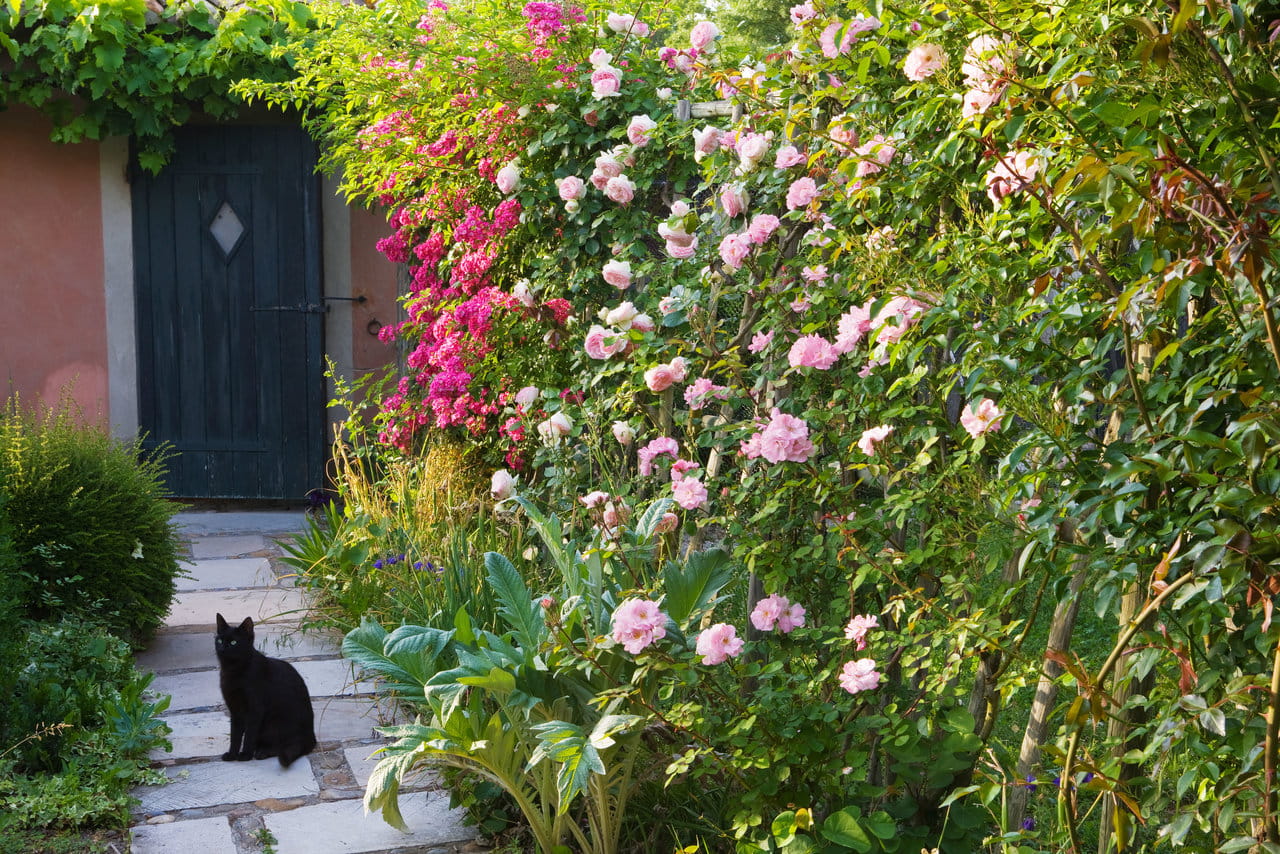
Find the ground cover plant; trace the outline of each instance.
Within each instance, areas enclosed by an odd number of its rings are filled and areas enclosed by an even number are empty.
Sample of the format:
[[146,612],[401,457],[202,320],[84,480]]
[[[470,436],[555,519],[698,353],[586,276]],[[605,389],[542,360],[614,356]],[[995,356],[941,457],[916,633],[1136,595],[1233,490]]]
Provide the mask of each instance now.
[[131,644],[149,636],[169,607],[177,571],[176,536],[168,521],[176,507],[160,495],[161,458],[139,459],[137,445],[113,441],[103,431],[85,426],[68,404],[45,412],[25,410],[16,399],[7,401],[0,426],[0,682],[0,849],[19,851],[85,850],[96,845],[87,833],[106,828],[121,828],[128,822],[131,787],[164,779],[149,767],[148,751],[165,743],[166,728],[158,718],[169,702],[143,696],[152,678],[134,669]]
[[[555,5],[384,3],[316,8],[325,35],[294,49],[296,82],[245,84],[244,94],[302,108],[353,197],[387,207],[392,231],[381,247],[411,274],[405,321],[386,333],[404,346],[407,362],[375,421],[387,459],[411,461],[442,437],[469,442],[502,513],[533,530],[559,527],[529,554],[539,583],[509,584],[498,557],[460,555],[500,607],[480,631],[465,609],[414,617],[383,610],[347,639],[423,716],[390,753],[366,798],[394,821],[395,780],[419,762],[463,765],[514,794],[542,849],[861,851],[1273,851],[1280,847],[1280,627],[1274,626],[1280,328],[1276,323],[1277,11],[1269,4],[800,4],[791,9],[792,41],[768,55],[722,58],[710,20],[667,44],[659,11]],[[675,607],[683,570],[719,551],[727,555],[724,598],[696,617]],[[524,762],[498,772],[478,766],[491,739],[507,739]],[[730,101],[722,112],[687,120],[678,101]]]

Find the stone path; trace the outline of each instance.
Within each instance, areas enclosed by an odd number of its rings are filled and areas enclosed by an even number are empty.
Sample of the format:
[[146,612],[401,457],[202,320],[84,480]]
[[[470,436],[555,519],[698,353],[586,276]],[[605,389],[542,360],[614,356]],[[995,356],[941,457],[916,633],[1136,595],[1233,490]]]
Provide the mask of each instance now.
[[[450,854],[483,850],[433,778],[424,778],[402,789],[400,807],[411,832],[407,835],[387,825],[379,815],[364,815],[362,790],[377,760],[368,758],[384,740],[372,729],[389,718],[372,695],[372,685],[354,681],[350,665],[340,658],[340,639],[300,633],[297,629],[305,604],[302,590],[293,586],[275,539],[302,531],[305,521],[300,513],[184,513],[176,519],[190,546],[189,579],[183,579],[164,628],[138,659],[138,666],[156,673],[152,692],[173,697],[165,719],[172,729],[173,752],[158,751],[151,757],[172,781],[164,786],[140,788],[132,833],[132,854],[357,854]],[[224,763],[219,757],[227,748],[229,721],[221,698],[213,640],[215,614],[221,612],[233,625],[250,615],[255,621],[256,646],[270,656],[291,660],[306,679],[315,710],[318,748],[286,770],[275,759]]]

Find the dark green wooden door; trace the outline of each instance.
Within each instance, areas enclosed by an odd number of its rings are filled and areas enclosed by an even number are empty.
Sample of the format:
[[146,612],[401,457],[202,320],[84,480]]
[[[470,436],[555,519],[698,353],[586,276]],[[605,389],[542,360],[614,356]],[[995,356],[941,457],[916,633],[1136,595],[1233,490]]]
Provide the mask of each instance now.
[[160,174],[134,177],[133,204],[138,343],[140,424],[148,445],[167,444],[178,454],[170,463],[170,489],[177,497],[295,499],[322,484],[324,455],[324,391],[322,369],[323,301],[321,291],[318,196],[314,149],[302,130],[285,126],[192,126],[179,129],[175,157]]

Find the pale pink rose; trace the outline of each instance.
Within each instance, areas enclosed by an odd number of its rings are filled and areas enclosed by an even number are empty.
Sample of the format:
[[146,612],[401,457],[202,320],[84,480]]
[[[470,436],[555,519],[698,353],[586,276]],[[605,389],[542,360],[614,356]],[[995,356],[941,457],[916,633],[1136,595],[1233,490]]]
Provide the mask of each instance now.
[[526,283],[519,281],[512,289],[512,296],[522,305],[526,307],[531,308],[536,305],[536,299]]
[[669,295],[661,298],[659,304],[659,310],[662,315],[666,316],[671,314],[677,310],[679,306],[679,301],[674,297]]
[[844,354],[852,351],[868,333],[872,327],[870,303],[859,306],[853,306],[845,313],[841,317],[838,323],[838,334],[833,346],[838,354]]
[[607,359],[626,349],[627,340],[625,337],[614,330],[604,328],[598,325],[591,325],[584,339],[584,350],[591,359],[602,360]]
[[793,301],[789,304],[789,308],[796,314],[802,314],[808,311],[811,306],[810,302],[807,298],[802,296]]
[[770,423],[759,427],[757,432],[740,444],[740,452],[748,458],[762,457],[772,463],[789,461],[806,463],[814,447],[808,437],[808,425],[803,419],[783,413],[776,406],[772,411]]
[[700,464],[693,461],[681,459],[677,459],[671,464],[670,471],[670,476],[673,483],[682,480],[687,472],[700,468]]
[[814,180],[809,177],[803,177],[792,183],[789,188],[786,197],[786,205],[789,210],[795,210],[807,206],[818,197],[819,192]]
[[798,603],[788,603],[779,615],[777,622],[777,627],[780,633],[787,634],[796,628],[804,626],[805,622],[806,609]]
[[801,152],[794,146],[788,145],[779,149],[775,158],[774,168],[783,169],[798,165],[803,164],[807,161],[807,155]]
[[868,456],[874,456],[876,453],[876,446],[883,441],[893,432],[894,428],[886,425],[881,425],[864,431],[857,443],[861,451]]
[[729,658],[738,656],[743,649],[744,641],[737,637],[735,626],[723,623],[718,623],[700,633],[696,643],[696,653],[702,657],[702,663],[706,665],[717,665],[725,661]]
[[691,410],[696,410],[701,408],[712,400],[726,400],[729,392],[724,386],[716,385],[709,378],[703,377],[696,380],[685,389],[684,400]]
[[585,193],[585,182],[579,177],[570,175],[557,180],[557,188],[559,196],[563,201],[574,201],[582,198]]
[[556,413],[537,425],[537,431],[542,439],[546,442],[551,443],[555,442],[572,432],[573,422],[565,413]]
[[655,527],[655,533],[662,534],[668,533],[676,530],[679,525],[679,518],[675,513],[669,512],[664,514]]
[[770,146],[770,140],[764,134],[754,133],[748,133],[738,140],[736,148],[742,163],[750,168],[752,168],[761,161],[768,151]]
[[608,180],[604,190],[605,195],[614,202],[625,205],[631,202],[635,193],[635,185],[627,176],[621,175]]
[[750,195],[742,185],[730,184],[723,187],[719,196],[722,207],[726,215],[732,218],[741,215],[746,209],[749,203]]
[[748,255],[751,247],[751,240],[744,234],[729,234],[723,238],[719,248],[719,253],[726,266],[733,270],[740,268]]
[[631,284],[632,272],[630,262],[611,260],[604,265],[602,272],[604,280],[620,290],[624,290]]
[[756,629],[763,632],[772,631],[775,627],[782,611],[788,603],[787,599],[777,594],[773,594],[758,601],[749,618]]
[[618,69],[606,65],[595,69],[591,76],[593,97],[600,99],[619,96],[622,82],[621,73]]
[[690,54],[683,52],[679,52],[674,58],[671,64],[673,69],[681,73],[690,74],[694,71],[694,58]]
[[593,490],[586,495],[579,497],[580,502],[588,509],[594,509],[601,506],[607,502],[610,496],[607,492],[600,490]]
[[974,440],[992,430],[997,431],[1001,429],[1001,422],[1004,414],[991,398],[983,398],[975,409],[971,403],[966,404],[960,417],[960,423]]
[[985,114],[990,107],[1000,100],[1003,93],[1003,87],[996,86],[976,87],[968,89],[962,97],[962,119],[967,120]]
[[850,119],[843,114],[830,121],[827,130],[827,134],[832,141],[851,149],[858,144],[857,133]]
[[839,354],[829,341],[818,335],[806,335],[796,340],[790,349],[788,357],[791,368],[810,367],[820,370],[829,370],[837,361]]
[[612,636],[628,653],[637,654],[655,641],[664,637],[667,615],[660,610],[656,603],[641,599],[630,599],[625,601],[615,610],[612,620],[613,627]]
[[589,175],[589,180],[593,187],[603,192],[610,178],[610,177],[597,168]]
[[645,313],[639,313],[631,320],[631,329],[644,333],[648,332],[652,332],[656,330],[656,325],[652,317]]
[[922,81],[933,75],[947,64],[948,58],[942,47],[931,43],[926,43],[917,46],[910,51],[904,61],[903,69],[906,77],[910,80],[917,82]]
[[997,164],[986,176],[987,193],[993,204],[997,205],[1005,198],[1026,188],[1043,170],[1043,161],[1032,153],[1024,150],[1013,154],[1005,154],[999,157]]
[[896,241],[896,233],[892,226],[885,225],[878,228],[870,232],[866,235],[865,242],[868,250],[872,252],[877,252],[892,248]]
[[988,34],[975,37],[966,49],[962,62],[961,71],[967,84],[972,88],[992,88],[1008,77],[1014,61],[1018,54],[1018,49],[1007,41]]
[[828,268],[823,263],[816,266],[806,266],[802,268],[801,273],[802,278],[807,282],[811,284],[820,284],[824,282],[828,274]]
[[878,618],[874,615],[857,615],[850,620],[845,629],[845,637],[855,642],[857,650],[862,650],[866,648],[866,635],[869,630],[878,627]]
[[514,162],[508,164],[498,171],[495,176],[495,181],[499,190],[505,194],[510,194],[514,192],[519,188],[521,181],[521,175],[518,165]]
[[673,496],[677,504],[687,510],[692,510],[706,505],[708,497],[707,489],[701,481],[694,477],[682,477],[681,479],[673,483]]
[[589,64],[594,68],[610,67],[613,58],[612,54],[602,48],[597,48],[592,51],[588,57]]
[[491,481],[491,495],[497,501],[503,501],[509,498],[514,494],[517,480],[505,469],[499,469],[492,474]]
[[604,505],[601,515],[601,522],[606,529],[614,529],[627,522],[630,516],[630,512],[626,505],[618,501],[610,501]]
[[691,209],[687,201],[683,200],[677,200],[671,204],[670,213],[672,218],[681,218],[687,215]]
[[633,303],[629,301],[624,301],[616,307],[609,311],[604,318],[606,323],[610,324],[617,327],[622,330],[626,330],[630,328],[638,313]]
[[693,131],[695,155],[695,159],[700,161],[704,157],[717,151],[720,145],[721,131],[713,126],[704,126],[701,130]]
[[719,29],[715,24],[709,21],[701,21],[692,28],[690,35],[690,41],[693,48],[701,53],[711,52],[716,38],[719,34]]
[[780,225],[780,220],[776,216],[769,214],[759,214],[752,218],[747,230],[747,235],[752,242],[758,244],[764,244]]
[[637,453],[639,474],[643,476],[648,476],[653,473],[653,462],[657,457],[667,455],[675,458],[679,451],[678,442],[673,437],[657,437],[639,449]]
[[865,690],[873,690],[878,687],[882,676],[875,669],[874,659],[866,658],[855,661],[850,661],[843,665],[839,680],[841,687],[852,695]]
[[606,179],[616,177],[622,175],[623,169],[623,165],[620,159],[614,154],[610,152],[597,156],[595,160],[595,171],[603,175]]
[[514,400],[515,404],[522,409],[526,409],[540,399],[540,389],[536,386],[529,385],[522,388],[516,393]]
[[629,140],[633,145],[643,148],[650,143],[650,134],[658,123],[646,115],[638,115],[633,117],[628,125],[626,133]]
[[919,318],[928,308],[927,304],[911,298],[899,296],[895,297],[885,304],[872,321],[872,327],[880,329],[876,335],[876,343],[886,345],[898,342],[908,330],[918,322]]
[[622,421],[614,421],[611,428],[616,441],[623,445],[630,445],[634,440],[635,434],[634,430],[628,422]]
[[805,3],[790,7],[789,13],[790,19],[794,25],[798,25],[817,16],[817,12],[810,1],[808,0]]
[[879,134],[875,134],[871,139],[855,148],[855,154],[862,158],[856,168],[856,177],[860,178],[880,171],[883,166],[891,162],[896,153],[896,147],[894,141]]
[[693,237],[691,241],[687,244],[675,243],[668,241],[665,246],[666,251],[670,257],[681,260],[691,258],[696,254],[697,248],[697,238]]
[[[640,36],[646,36],[649,28],[636,20],[634,16],[629,14],[609,13],[606,18],[606,26],[612,31],[619,34],[624,34],[630,32]],[[642,27],[645,32],[639,32]]]
[[750,353],[758,353],[765,349],[773,339],[775,330],[761,331],[754,334],[750,343],[747,348]]
[[674,372],[669,364],[660,364],[645,371],[644,380],[648,390],[655,392],[662,392],[668,388],[677,381]]
[[682,357],[676,357],[669,363],[675,377],[675,382],[683,382],[687,376],[687,365],[686,360]]

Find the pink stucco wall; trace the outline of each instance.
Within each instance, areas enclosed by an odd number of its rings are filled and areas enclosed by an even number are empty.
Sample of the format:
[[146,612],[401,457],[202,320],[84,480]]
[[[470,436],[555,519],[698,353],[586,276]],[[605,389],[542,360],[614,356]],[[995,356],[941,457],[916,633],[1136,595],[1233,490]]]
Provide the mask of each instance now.
[[107,350],[98,144],[92,142],[71,145],[51,143],[48,123],[36,112],[14,107],[0,114],[0,298],[0,398],[16,391],[25,403],[55,403],[68,387],[88,420],[97,421],[108,417]]

